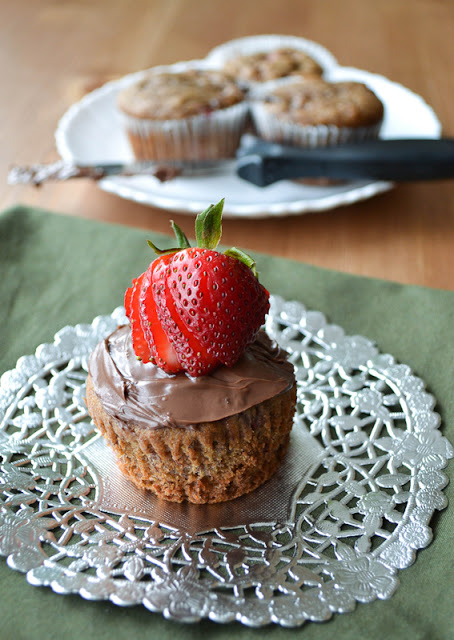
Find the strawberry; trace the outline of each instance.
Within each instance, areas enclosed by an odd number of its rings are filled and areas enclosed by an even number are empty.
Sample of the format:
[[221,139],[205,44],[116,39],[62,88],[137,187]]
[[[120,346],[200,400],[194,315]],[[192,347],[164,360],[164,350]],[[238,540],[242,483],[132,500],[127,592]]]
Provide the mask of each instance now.
[[158,365],[168,373],[175,373],[181,370],[179,363],[172,345],[162,329],[156,314],[156,306],[147,302],[154,299],[146,295],[151,282],[151,270],[152,264],[149,269],[132,282],[132,286],[125,292],[125,310],[131,324],[131,331],[134,351],[137,357],[145,363],[151,362]]
[[149,245],[160,255],[125,294],[125,308],[132,325],[132,336],[134,351],[144,362],[152,362],[168,373],[183,371],[192,376],[204,375],[221,365],[232,366],[255,339],[269,309],[269,294],[259,282],[253,260],[235,247],[223,253],[216,251],[221,235],[222,201],[198,215],[196,221],[196,235],[197,247],[191,247],[184,233],[172,222],[179,247],[162,251],[149,241]]
[[145,363],[152,361],[150,347],[146,339],[143,331],[139,314],[138,300],[142,285],[143,280],[146,273],[145,273],[133,280],[132,285],[126,292],[125,297],[125,307],[126,313],[130,321],[131,325],[132,338],[134,351],[137,357]]
[[[138,312],[144,337],[149,346],[152,357],[152,362],[157,365],[168,373],[175,373],[181,370],[180,364],[171,342],[164,331],[158,318],[157,313],[156,306],[152,292],[153,284],[153,272],[157,265],[157,261],[154,261],[144,275],[138,300]],[[164,255],[160,262],[164,263],[171,257]]]
[[255,338],[268,310],[268,297],[263,294],[264,290],[248,266],[233,257],[212,250],[191,248],[173,255],[170,264],[170,274],[168,278],[168,290],[176,311],[187,331],[195,334],[208,353],[221,363],[231,367],[247,347]]

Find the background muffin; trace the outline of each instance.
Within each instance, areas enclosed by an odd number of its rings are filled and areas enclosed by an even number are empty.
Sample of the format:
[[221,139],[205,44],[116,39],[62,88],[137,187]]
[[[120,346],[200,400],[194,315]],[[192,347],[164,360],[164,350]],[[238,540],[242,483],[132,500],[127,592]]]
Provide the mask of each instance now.
[[351,141],[359,141],[377,137],[383,119],[384,111],[383,105],[377,96],[363,83],[349,81],[331,82],[312,77],[295,79],[267,84],[255,92],[251,107],[254,124],[259,136],[268,140],[298,146],[324,146]]
[[117,98],[117,104],[135,156],[138,160],[186,160],[205,161],[234,156],[246,123],[248,108],[245,98],[245,93],[231,77],[221,71],[194,65],[174,65],[169,67],[156,68],[144,73],[141,79],[122,91]]
[[228,60],[223,69],[237,80],[244,83],[259,82],[265,82],[283,77],[294,76],[321,76],[323,73],[323,68],[309,55],[303,51],[298,49],[287,47],[282,47],[246,55],[240,55]]
[[305,75],[310,74],[321,75],[330,70],[337,67],[337,62],[332,53],[320,44],[304,38],[295,36],[271,34],[265,34],[231,40],[223,43],[210,51],[205,60],[212,68],[228,69],[243,83],[248,86],[254,86],[263,82],[300,73]]

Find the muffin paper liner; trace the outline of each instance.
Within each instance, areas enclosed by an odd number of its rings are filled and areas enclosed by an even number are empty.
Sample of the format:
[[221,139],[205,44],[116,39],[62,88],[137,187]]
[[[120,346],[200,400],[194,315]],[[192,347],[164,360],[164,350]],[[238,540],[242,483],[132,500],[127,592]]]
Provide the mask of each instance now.
[[378,137],[381,126],[381,121],[375,125],[363,127],[340,127],[333,125],[302,125],[290,122],[269,113],[263,104],[252,104],[251,109],[254,125],[259,136],[267,140],[298,146],[311,147],[330,146],[350,142],[360,142]]
[[135,154],[138,159],[167,160],[190,160],[200,161],[215,160],[234,156],[247,122],[249,110],[247,101],[206,114],[181,119],[160,121],[148,119],[135,118],[120,112],[120,117],[127,132]]

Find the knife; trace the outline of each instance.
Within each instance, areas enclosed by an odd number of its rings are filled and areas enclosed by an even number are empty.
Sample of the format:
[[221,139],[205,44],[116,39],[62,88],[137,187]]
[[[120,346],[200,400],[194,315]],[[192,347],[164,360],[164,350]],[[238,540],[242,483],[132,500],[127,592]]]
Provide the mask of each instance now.
[[125,177],[140,176],[151,176],[156,178],[161,182],[165,182],[180,176],[191,177],[208,175],[225,171],[234,167],[234,160],[228,160],[197,162],[168,162],[158,163],[154,161],[141,161],[130,163],[103,163],[88,165],[73,163],[62,160],[47,164],[36,164],[25,166],[13,166],[8,173],[8,184],[28,184],[39,186],[46,182],[65,181],[78,178],[87,178],[97,181],[110,176],[121,176]]
[[454,139],[441,138],[439,139],[379,139],[358,143],[352,143],[320,148],[302,148],[286,146],[256,139],[255,143],[239,149],[236,172],[239,177],[258,186],[263,187],[284,179],[310,178],[330,178],[344,180],[369,179],[392,181],[434,180],[454,177]]
[[37,186],[49,181],[63,181],[75,178],[87,178],[99,180],[108,176],[152,176],[163,182],[182,176],[189,177],[209,175],[234,170],[239,177],[260,187],[264,187],[280,180],[303,178],[328,178],[344,180],[366,179],[398,181],[431,180],[454,177],[454,139],[380,139],[371,141],[320,148],[300,148],[281,145],[248,136],[248,141],[239,148],[236,160],[226,160],[188,163],[180,162],[169,163],[137,162],[129,164],[111,163],[88,165],[79,165],[61,161],[50,164],[38,164],[14,167],[9,171],[8,184],[28,183]]

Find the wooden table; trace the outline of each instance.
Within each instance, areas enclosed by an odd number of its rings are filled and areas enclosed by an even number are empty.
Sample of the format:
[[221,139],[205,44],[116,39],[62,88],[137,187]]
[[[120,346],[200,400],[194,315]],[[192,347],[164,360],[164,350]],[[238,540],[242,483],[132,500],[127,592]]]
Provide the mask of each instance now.
[[[201,57],[217,44],[233,38],[263,33],[293,34],[317,41],[332,51],[341,63],[381,74],[421,95],[436,111],[446,136],[454,136],[454,77],[452,73],[454,30],[454,3],[450,0],[321,0],[192,0],[94,0],[90,2],[5,0],[1,4],[0,38],[1,120],[0,166],[3,177],[11,165],[57,160],[53,134],[58,121],[67,108],[85,93],[111,79],[150,66]],[[326,212],[259,220],[225,220],[223,242],[351,273],[454,290],[454,182],[442,182],[405,184],[387,193],[358,203]],[[192,236],[192,218],[131,202],[106,193],[87,181],[47,185],[39,190],[26,186],[8,186],[4,180],[0,189],[0,208],[19,203],[34,205],[68,214],[168,232],[171,217]]]

